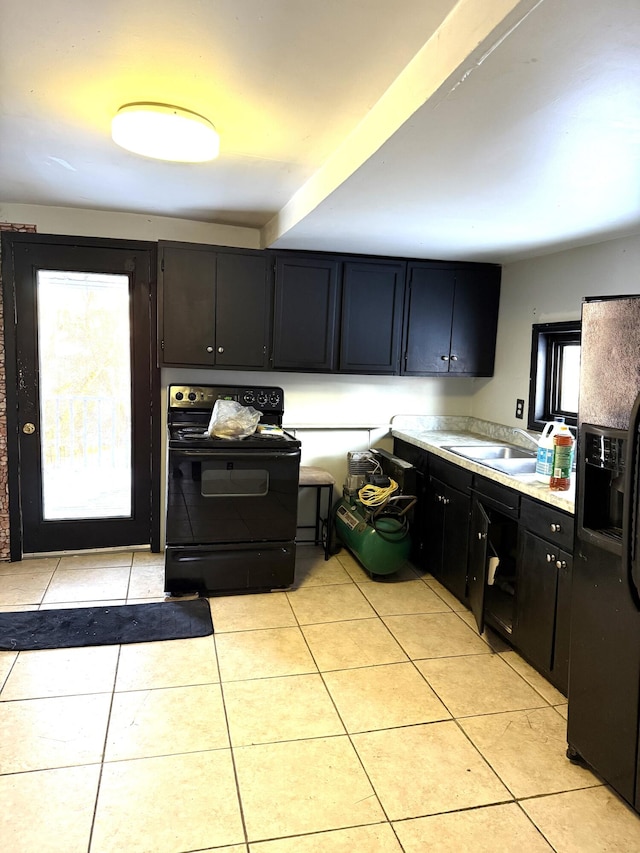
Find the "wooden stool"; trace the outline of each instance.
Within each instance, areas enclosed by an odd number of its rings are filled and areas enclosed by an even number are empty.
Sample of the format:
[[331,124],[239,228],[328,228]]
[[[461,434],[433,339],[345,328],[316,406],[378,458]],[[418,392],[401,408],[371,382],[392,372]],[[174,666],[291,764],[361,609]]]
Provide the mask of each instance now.
[[[298,529],[314,529],[315,539],[300,539],[296,537],[297,542],[315,543],[315,545],[324,544],[325,560],[329,559],[329,552],[331,536],[331,513],[333,501],[333,488],[336,481],[329,472],[321,468],[312,466],[301,466],[299,473],[299,488],[312,488],[316,490],[316,509],[315,524],[303,525],[298,525]],[[321,514],[321,498],[323,490],[327,490],[327,506],[325,519]],[[323,542],[323,526],[327,527]]]

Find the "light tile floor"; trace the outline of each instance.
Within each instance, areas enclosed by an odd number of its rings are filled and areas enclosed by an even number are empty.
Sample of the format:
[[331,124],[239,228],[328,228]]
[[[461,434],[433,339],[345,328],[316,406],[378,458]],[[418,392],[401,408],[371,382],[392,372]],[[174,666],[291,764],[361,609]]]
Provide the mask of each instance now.
[[[564,697],[495,636],[478,637],[469,613],[432,578],[408,569],[399,577],[373,581],[345,551],[325,563],[320,549],[300,547],[296,585],[290,592],[210,598],[215,628],[214,637],[144,644],[0,654],[0,847],[8,853],[122,853],[181,853],[216,850],[220,853],[379,853],[431,851],[602,853],[640,851],[640,819],[592,773],[565,758],[566,705]],[[163,600],[162,556],[129,552],[0,563],[0,608],[6,610]]]

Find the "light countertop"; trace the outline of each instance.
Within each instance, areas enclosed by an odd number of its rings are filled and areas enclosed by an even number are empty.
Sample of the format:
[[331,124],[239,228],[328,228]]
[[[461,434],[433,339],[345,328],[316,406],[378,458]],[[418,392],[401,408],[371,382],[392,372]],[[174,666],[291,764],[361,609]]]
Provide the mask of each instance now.
[[[531,497],[572,514],[575,510],[575,474],[572,478],[570,490],[561,492],[551,491],[548,487],[536,480],[534,474],[509,475],[458,455],[444,448],[451,445],[494,444],[499,441],[517,445],[530,450],[535,448],[508,428],[486,422],[460,418],[452,419],[441,418],[442,421],[455,421],[455,423],[437,425],[445,428],[426,428],[436,424],[407,423],[408,419],[403,419],[404,423],[398,425],[392,424],[392,436],[416,446],[470,471],[511,488]],[[472,427],[474,431],[463,428],[467,426]],[[465,420],[474,422],[463,424]]]

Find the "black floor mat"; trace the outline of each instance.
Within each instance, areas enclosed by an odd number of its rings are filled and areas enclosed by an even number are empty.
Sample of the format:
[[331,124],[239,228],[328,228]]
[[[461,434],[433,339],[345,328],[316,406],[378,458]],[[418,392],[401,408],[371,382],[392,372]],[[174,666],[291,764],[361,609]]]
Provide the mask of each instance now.
[[0,649],[14,651],[103,645],[138,643],[205,636],[214,633],[209,604],[205,598],[185,601],[173,601],[127,605],[0,613]]

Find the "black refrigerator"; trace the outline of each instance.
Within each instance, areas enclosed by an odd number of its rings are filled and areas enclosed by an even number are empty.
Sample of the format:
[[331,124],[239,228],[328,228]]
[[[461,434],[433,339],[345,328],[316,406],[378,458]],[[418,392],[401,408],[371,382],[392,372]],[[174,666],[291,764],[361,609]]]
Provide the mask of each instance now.
[[568,730],[568,757],[583,759],[634,808],[640,812],[640,771],[638,750],[640,726],[640,522],[638,510],[639,492],[640,392],[640,296],[588,299],[583,302],[577,464],[576,538],[572,582]]

